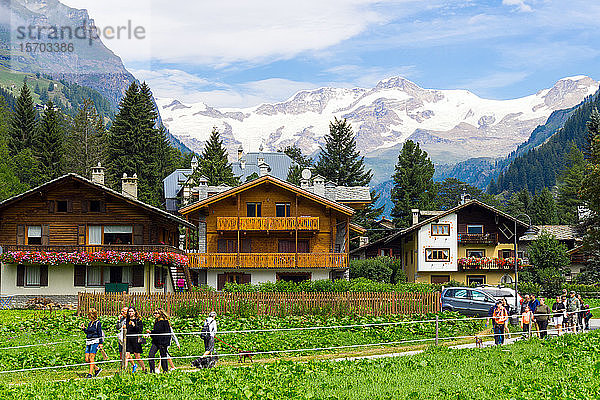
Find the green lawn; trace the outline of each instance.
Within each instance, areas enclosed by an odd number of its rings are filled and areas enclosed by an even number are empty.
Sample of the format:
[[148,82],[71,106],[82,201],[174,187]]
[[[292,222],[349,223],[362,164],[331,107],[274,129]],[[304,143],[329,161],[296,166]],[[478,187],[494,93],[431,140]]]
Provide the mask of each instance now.
[[52,398],[85,399],[292,399],[352,400],[357,399],[533,399],[597,399],[600,392],[600,331],[581,335],[567,335],[545,341],[535,339],[508,346],[477,349],[454,350],[443,348],[433,348],[420,355],[385,359],[338,362],[326,361],[303,363],[280,362],[242,367],[218,367],[212,370],[189,373],[178,371],[164,375],[129,374],[108,378],[16,386],[0,385],[0,391],[6,399],[48,399]]

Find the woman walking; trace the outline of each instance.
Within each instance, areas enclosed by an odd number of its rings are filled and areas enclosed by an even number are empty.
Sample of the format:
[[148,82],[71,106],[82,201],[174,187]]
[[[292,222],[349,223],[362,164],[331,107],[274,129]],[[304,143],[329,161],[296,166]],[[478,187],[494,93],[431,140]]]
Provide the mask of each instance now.
[[104,335],[102,329],[101,323],[98,319],[98,313],[96,309],[90,308],[88,311],[89,322],[87,328],[81,324],[81,328],[86,335],[85,362],[89,364],[89,373],[87,374],[87,378],[91,378],[98,375],[102,369],[94,364],[95,357],[99,349],[102,349]]
[[141,367],[143,372],[146,371],[144,362],[141,358],[142,350],[142,344],[145,343],[145,338],[142,336],[143,332],[143,323],[139,317],[137,312],[134,307],[129,307],[127,314],[126,325],[127,329],[126,346],[126,359],[131,361],[133,367],[132,371],[135,373],[137,369],[137,365],[131,355],[132,353],[135,359]]
[[154,358],[157,352],[160,352],[161,364],[161,368],[163,372],[168,372],[167,348],[170,344],[172,331],[168,319],[168,317],[164,310],[159,308],[154,312],[155,322],[152,330],[147,331],[150,335],[152,339],[152,345],[149,352],[149,364],[151,373],[155,373],[155,362]]
[[562,328],[564,320],[564,314],[566,309],[564,304],[560,296],[556,296],[556,302],[552,306],[553,318],[553,322],[557,330],[557,334],[558,336],[562,335]]
[[528,338],[530,337],[531,329],[532,325],[534,322],[534,315],[531,311],[529,307],[530,306],[526,306],[523,313],[522,312],[521,321],[521,325],[523,333],[523,337]]

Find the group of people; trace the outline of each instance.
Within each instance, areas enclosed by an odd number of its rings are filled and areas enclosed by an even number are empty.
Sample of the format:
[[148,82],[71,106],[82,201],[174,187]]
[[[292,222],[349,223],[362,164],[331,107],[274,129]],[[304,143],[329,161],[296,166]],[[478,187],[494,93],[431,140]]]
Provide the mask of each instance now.
[[[151,338],[151,345],[148,355],[150,373],[156,372],[155,360],[156,354],[160,353],[160,368],[165,372],[175,368],[168,349],[173,341],[179,349],[180,345],[177,337],[174,333],[170,323],[168,314],[161,308],[156,309],[153,314],[154,318],[153,328],[144,330],[144,324],[134,307],[123,307],[117,320],[116,327],[118,331],[119,355],[123,353],[123,348],[125,344],[125,356],[126,368],[132,363],[132,372],[136,372],[139,366],[142,372],[146,372],[146,367],[142,357],[143,347],[147,338]],[[96,353],[103,352],[105,335],[96,309],[91,308],[88,312],[89,322],[87,327],[82,324],[81,328],[86,335],[85,362],[89,364],[88,378],[97,376],[103,369],[95,364]],[[203,330],[208,332],[204,335],[200,334],[204,341],[205,349],[204,357],[214,352],[215,340],[217,328],[216,314],[213,310],[205,321]]]
[[[543,298],[536,298],[535,294],[526,295],[521,302],[521,307],[519,317],[519,322],[524,338],[529,338],[533,331],[538,333],[540,338],[547,337],[549,322],[553,323],[559,336],[564,332],[576,332],[585,329],[589,330],[589,321],[592,316],[589,305],[585,304],[580,295],[572,291],[567,298],[567,291],[563,290],[562,296],[558,296],[551,310]],[[489,310],[488,316],[493,325],[495,344],[502,345],[508,333],[508,312],[509,308],[506,299],[500,299]]]

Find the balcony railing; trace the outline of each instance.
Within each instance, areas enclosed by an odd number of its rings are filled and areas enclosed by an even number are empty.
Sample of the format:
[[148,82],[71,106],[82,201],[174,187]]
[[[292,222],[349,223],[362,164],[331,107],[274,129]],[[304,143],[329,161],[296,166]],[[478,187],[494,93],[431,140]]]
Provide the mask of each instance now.
[[498,237],[497,233],[467,234],[469,233],[458,233],[458,242],[464,244],[494,244],[498,242]]
[[[470,257],[468,258],[458,258],[458,266],[460,270],[514,270],[514,258],[480,258]],[[522,260],[518,259],[519,266],[523,266]]]
[[[296,229],[296,217],[239,217],[239,229],[249,231],[283,231]],[[297,230],[311,230],[315,231],[319,230],[319,217],[298,217]],[[217,230],[223,231],[238,230],[237,217],[217,217]]]
[[234,253],[188,253],[188,264],[190,268],[300,268],[346,268],[348,265],[348,256],[344,253],[298,253],[296,262],[296,253],[240,253],[238,259],[238,254]]
[[2,251],[5,252],[42,252],[65,253],[88,252],[86,253],[105,252],[137,252],[160,253],[168,252],[173,253],[184,254],[184,251],[173,246],[161,244],[159,245],[1,245]]

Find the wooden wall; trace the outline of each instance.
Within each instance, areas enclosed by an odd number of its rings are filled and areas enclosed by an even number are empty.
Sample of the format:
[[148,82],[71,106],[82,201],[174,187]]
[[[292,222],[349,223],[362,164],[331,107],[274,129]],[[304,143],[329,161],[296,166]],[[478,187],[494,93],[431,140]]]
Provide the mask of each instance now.
[[[116,197],[106,192],[71,179],[68,179],[45,191],[28,196],[0,210],[0,245],[17,244],[17,225],[48,225],[49,245],[78,245],[78,230],[80,225],[143,225],[143,244],[178,244],[178,227],[176,223],[148,211],[143,208]],[[104,205],[103,212],[91,212],[87,210],[90,200],[101,200]],[[67,200],[69,205],[68,212],[57,212],[55,202]]]
[[[483,225],[483,233],[497,233],[499,243],[512,243],[515,239],[509,239],[500,232],[498,228],[499,224],[505,224],[512,233],[514,230],[514,222],[500,215],[496,216],[493,211],[474,205],[472,205],[458,211],[458,233],[467,233],[467,225]],[[517,225],[519,236],[523,235],[525,230],[522,226]]]

